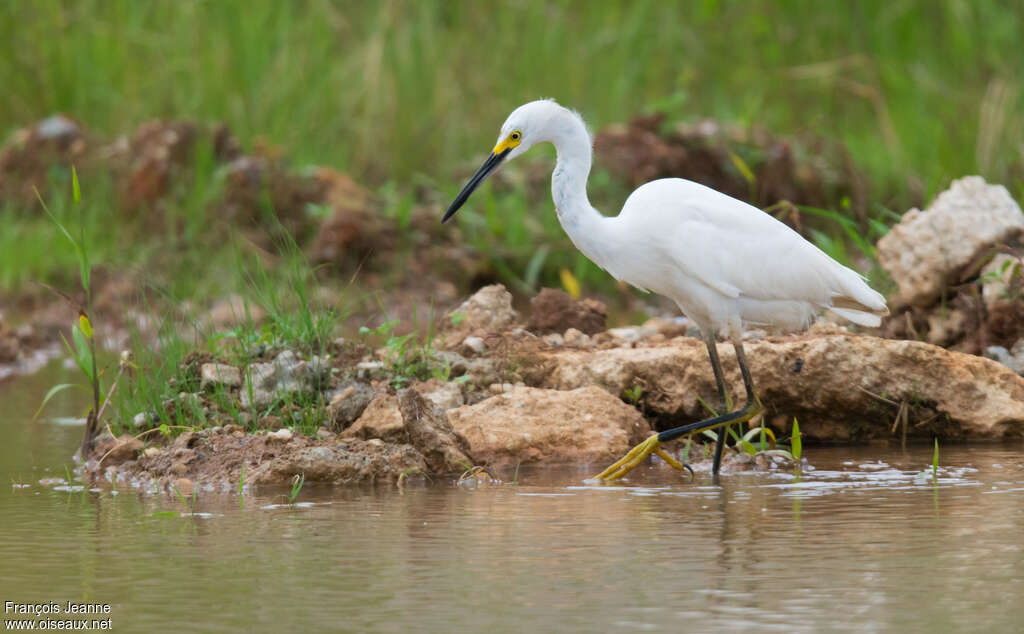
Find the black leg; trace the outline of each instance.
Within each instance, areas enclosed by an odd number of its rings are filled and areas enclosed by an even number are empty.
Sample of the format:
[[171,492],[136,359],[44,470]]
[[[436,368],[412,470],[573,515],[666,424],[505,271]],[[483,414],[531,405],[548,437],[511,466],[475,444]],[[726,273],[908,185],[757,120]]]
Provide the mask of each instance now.
[[[727,399],[725,383],[714,335],[705,335],[704,339],[715,377],[720,400],[719,412],[724,412],[727,407]],[[713,476],[717,476],[719,472],[722,454],[724,449],[726,430],[724,429],[719,432],[717,436],[712,470]]]
[[[742,423],[750,420],[764,410],[756,395],[741,342],[734,339],[734,345],[746,392],[747,400],[743,408],[737,411],[724,414],[655,434],[633,448],[622,458],[597,475],[596,479],[608,481],[621,478],[645,460],[649,455],[654,454],[659,456],[675,469],[685,471],[688,467],[680,463],[661,448],[663,443],[708,429],[718,429],[733,423]],[[705,338],[720,394],[725,403],[725,384],[713,338]],[[724,441],[725,431],[721,431],[718,438],[713,469],[716,483]]]
[[743,408],[737,411],[721,415],[661,432],[657,436],[658,441],[663,443],[708,429],[715,429],[727,426],[732,423],[739,423],[748,421],[764,410],[755,392],[752,379],[749,371],[741,342],[737,340],[733,342],[737,357],[737,361],[743,378],[747,399]]

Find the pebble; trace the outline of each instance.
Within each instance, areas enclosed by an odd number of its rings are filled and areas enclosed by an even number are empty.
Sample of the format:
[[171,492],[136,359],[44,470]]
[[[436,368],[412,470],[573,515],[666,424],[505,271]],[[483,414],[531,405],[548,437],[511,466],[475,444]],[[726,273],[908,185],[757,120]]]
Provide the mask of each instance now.
[[591,343],[590,337],[581,331],[575,328],[568,328],[563,335],[564,344],[568,346],[581,347],[589,346]]
[[549,333],[551,334],[544,335],[542,339],[546,344],[553,346],[559,346],[563,345],[564,341],[563,336],[558,333]]
[[464,339],[463,344],[468,348],[476,353],[480,354],[486,351],[486,345],[483,339],[477,336],[469,336]]
[[291,430],[287,428],[282,428],[274,432],[268,432],[268,437],[286,442],[292,440],[293,434]]

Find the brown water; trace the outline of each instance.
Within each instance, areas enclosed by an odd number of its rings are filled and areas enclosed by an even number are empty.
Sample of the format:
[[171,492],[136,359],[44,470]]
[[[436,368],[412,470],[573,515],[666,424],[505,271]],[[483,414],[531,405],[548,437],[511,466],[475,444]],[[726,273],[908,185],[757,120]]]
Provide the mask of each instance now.
[[[185,508],[177,498],[103,489],[68,491],[38,481],[63,475],[82,429],[51,418],[27,422],[47,387],[62,378],[59,371],[0,384],[5,416],[0,421],[0,602],[109,602],[114,631],[297,631],[406,632],[779,631],[1024,632],[1024,454],[1022,445],[943,447],[938,486],[918,474],[930,470],[931,447],[903,451],[873,448],[811,448],[805,453],[815,469],[798,478],[780,473],[730,475],[717,487],[702,475],[691,485],[664,468],[645,468],[624,485],[594,487],[583,480],[595,469],[521,469],[518,484],[463,488],[449,482],[355,488],[304,487],[297,506],[280,505],[282,491],[259,491],[244,498],[200,494],[196,516],[158,517],[152,513]],[[74,414],[78,405],[64,400],[50,414]]]

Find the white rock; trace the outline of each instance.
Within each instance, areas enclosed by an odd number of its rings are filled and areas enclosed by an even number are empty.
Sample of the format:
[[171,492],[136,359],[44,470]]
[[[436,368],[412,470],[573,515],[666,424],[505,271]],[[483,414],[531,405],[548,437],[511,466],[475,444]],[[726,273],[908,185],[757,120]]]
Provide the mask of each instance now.
[[591,340],[589,336],[575,328],[568,328],[564,333],[563,338],[565,345],[575,347],[587,347],[591,345]]
[[464,339],[463,344],[465,346],[476,353],[480,354],[486,351],[487,347],[483,339],[477,336],[469,336]]
[[899,286],[899,292],[889,300],[895,306],[908,305],[926,307],[939,297],[944,287],[950,282],[985,249],[996,243],[1009,240],[1024,230],[1024,215],[1004,186],[988,185],[980,176],[968,176],[953,182],[949,189],[939,195],[925,211],[911,208],[877,245],[877,252],[880,263]]
[[267,437],[282,441],[288,441],[292,439],[293,435],[292,431],[287,428],[282,428],[274,432],[268,432]]
[[551,333],[546,335],[541,338],[546,344],[557,347],[563,345],[564,341],[563,336],[559,333]]
[[219,386],[232,388],[241,386],[242,382],[239,368],[226,364],[206,363],[201,365],[201,390],[206,390],[207,388]]

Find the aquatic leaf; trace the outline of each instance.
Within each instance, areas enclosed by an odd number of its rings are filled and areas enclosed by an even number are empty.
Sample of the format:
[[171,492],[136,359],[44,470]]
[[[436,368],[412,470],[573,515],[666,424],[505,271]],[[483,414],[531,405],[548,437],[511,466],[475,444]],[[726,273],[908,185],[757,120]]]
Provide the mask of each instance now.
[[151,517],[160,518],[173,518],[179,516],[179,512],[175,511],[158,511],[151,514]]
[[572,299],[578,299],[581,293],[580,284],[568,269],[563,267],[559,271],[561,283],[564,289]]
[[761,452],[761,455],[770,456],[776,456],[788,459],[789,460],[796,460],[791,452],[781,449],[772,449]]
[[937,436],[934,440],[933,467],[933,478],[937,483],[937,471],[939,455],[939,446]]
[[84,312],[79,312],[79,327],[84,335],[86,339],[92,339],[93,335],[93,330],[90,321],[88,317]]
[[52,398],[57,394],[71,387],[80,387],[74,384],[68,384],[59,384],[52,387],[47,393],[38,409],[35,413],[32,418],[33,421],[37,419],[43,409],[48,402]]
[[79,204],[81,200],[81,196],[78,176],[77,175],[77,171],[74,165],[72,165],[72,179],[73,199],[75,204]]
[[799,461],[802,453],[802,444],[801,435],[797,418],[794,416],[793,427],[791,437],[791,443],[792,455],[795,460]]
[[769,449],[774,448],[776,444],[776,438],[773,431],[770,428],[761,426],[763,427],[756,427],[749,430],[743,435],[743,440],[750,442],[755,436],[762,436],[760,443],[762,449],[765,449],[765,441],[764,436],[767,436],[770,441]]
[[745,451],[751,455],[757,455],[757,450],[753,444],[745,440],[741,440],[738,444]]

